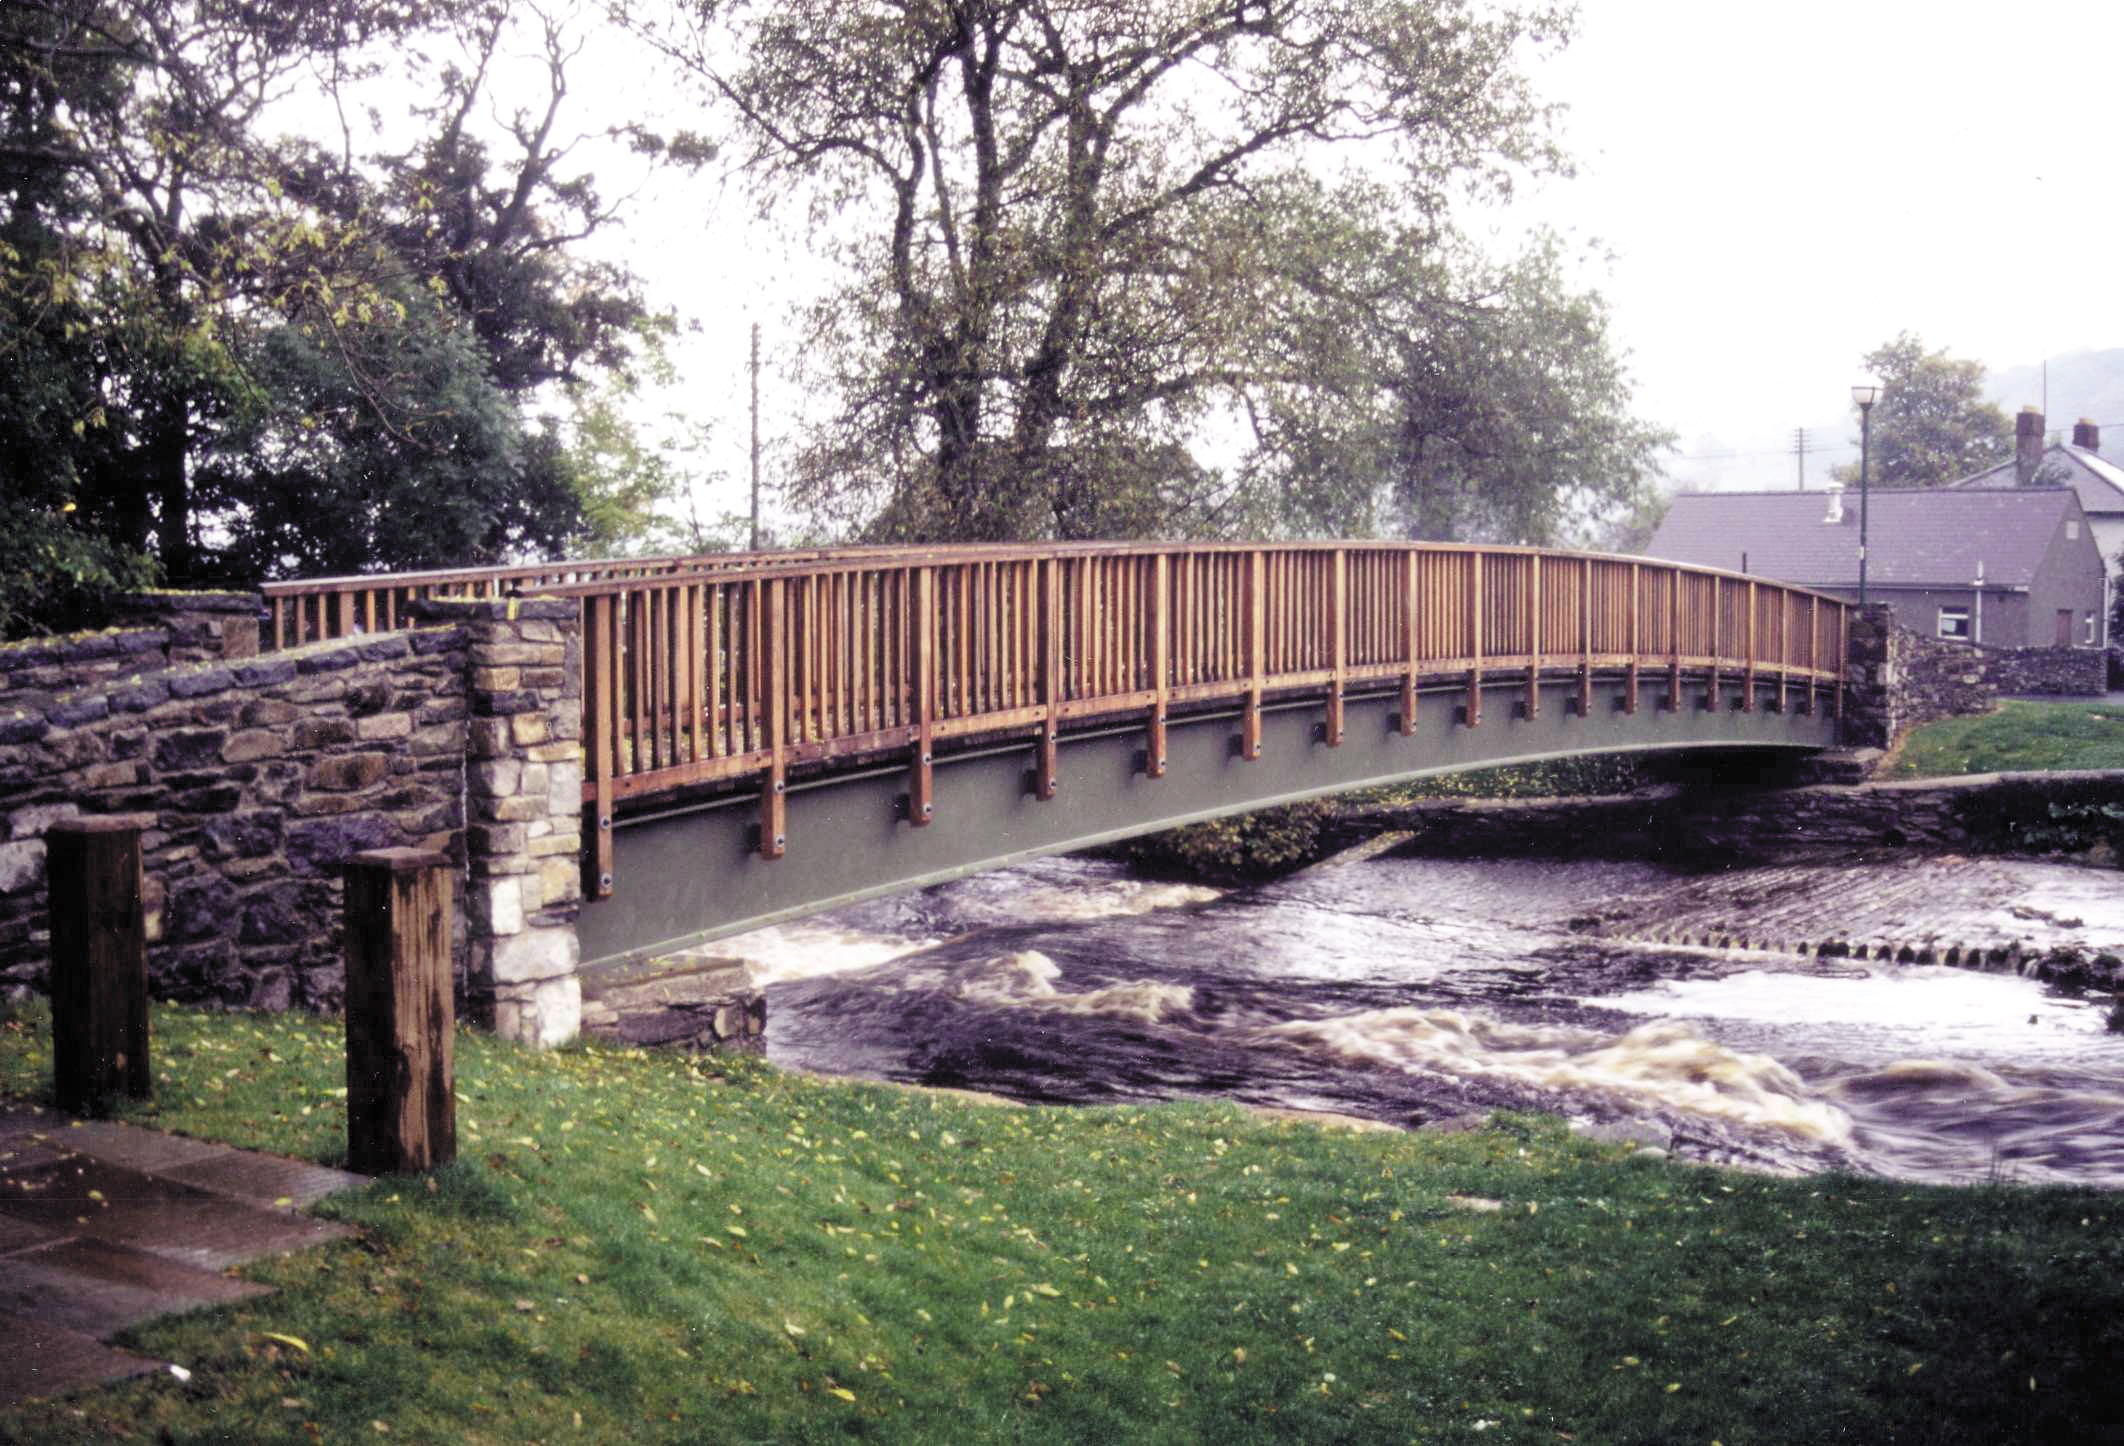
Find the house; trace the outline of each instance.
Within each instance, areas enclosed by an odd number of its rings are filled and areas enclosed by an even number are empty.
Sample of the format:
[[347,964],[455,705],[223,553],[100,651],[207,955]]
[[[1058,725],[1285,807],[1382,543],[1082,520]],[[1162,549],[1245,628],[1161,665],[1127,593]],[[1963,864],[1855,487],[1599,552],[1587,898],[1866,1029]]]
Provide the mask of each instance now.
[[[2000,489],[1872,489],[1868,498],[1868,599],[1890,604],[1900,624],[1917,632],[1998,647],[2107,647],[2106,569],[2075,489],[2031,486]],[[1645,552],[1648,556],[1770,577],[1854,598],[1857,590],[1860,499],[1839,488],[1821,491],[1679,494]]]
[[2099,551],[2113,573],[2124,566],[2124,469],[2097,454],[2101,438],[2097,423],[2082,418],[2074,427],[2072,442],[2043,446],[2045,420],[2040,410],[2025,407],[2016,419],[2016,458],[1947,484],[1952,488],[1984,490],[2049,485],[2070,487],[2078,497]]

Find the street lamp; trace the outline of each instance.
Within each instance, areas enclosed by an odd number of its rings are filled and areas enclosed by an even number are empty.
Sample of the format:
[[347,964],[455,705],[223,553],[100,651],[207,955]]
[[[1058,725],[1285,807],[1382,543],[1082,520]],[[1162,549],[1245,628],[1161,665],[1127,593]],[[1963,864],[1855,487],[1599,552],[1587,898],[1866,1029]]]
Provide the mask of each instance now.
[[1858,605],[1863,610],[1867,600],[1868,484],[1870,440],[1870,411],[1879,398],[1882,388],[1879,382],[1869,379],[1852,385],[1852,397],[1862,414],[1862,443],[1860,481],[1861,499],[1860,532],[1858,554]]

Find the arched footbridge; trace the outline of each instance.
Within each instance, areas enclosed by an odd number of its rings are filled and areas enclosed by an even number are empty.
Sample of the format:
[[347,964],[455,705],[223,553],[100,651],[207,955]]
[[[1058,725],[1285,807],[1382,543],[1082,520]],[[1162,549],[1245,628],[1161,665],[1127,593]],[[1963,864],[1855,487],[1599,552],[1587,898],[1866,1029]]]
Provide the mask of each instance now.
[[1235,812],[1469,767],[1608,752],[1702,748],[1822,749],[1837,741],[1849,620],[1840,599],[1763,579],[1642,559],[1507,547],[1346,542],[1275,545],[1108,544],[871,549],[565,565],[283,584],[268,589],[276,644],[389,625],[411,597],[469,590],[580,598],[583,697],[585,905],[577,925],[586,966],[686,944],[992,866]]

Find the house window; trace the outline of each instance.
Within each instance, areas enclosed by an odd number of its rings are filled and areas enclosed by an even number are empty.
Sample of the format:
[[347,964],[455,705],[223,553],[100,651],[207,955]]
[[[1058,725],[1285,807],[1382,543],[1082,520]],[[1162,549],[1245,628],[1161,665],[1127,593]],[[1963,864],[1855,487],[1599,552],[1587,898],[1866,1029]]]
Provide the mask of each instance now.
[[2077,540],[2079,536],[2079,524],[2077,520],[2066,520],[2065,525],[2065,536],[2067,540]]
[[1949,607],[1943,606],[1938,609],[1937,632],[1938,637],[1967,640],[1970,636],[1970,609],[1966,607]]
[[2083,641],[2085,645],[2092,646],[2098,642],[2097,634],[2098,614],[2091,611],[2086,613],[2084,619],[2085,635]]

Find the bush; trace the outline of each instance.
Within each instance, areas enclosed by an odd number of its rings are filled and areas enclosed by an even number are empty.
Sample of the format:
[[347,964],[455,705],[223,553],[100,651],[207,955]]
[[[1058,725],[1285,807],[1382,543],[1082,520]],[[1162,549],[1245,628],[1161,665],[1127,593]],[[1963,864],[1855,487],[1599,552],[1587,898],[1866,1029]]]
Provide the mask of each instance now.
[[1322,802],[1308,802],[1211,820],[1136,839],[1124,846],[1129,861],[1144,869],[1235,882],[1268,878],[1320,857],[1330,847],[1327,827],[1337,814],[1333,804]]

